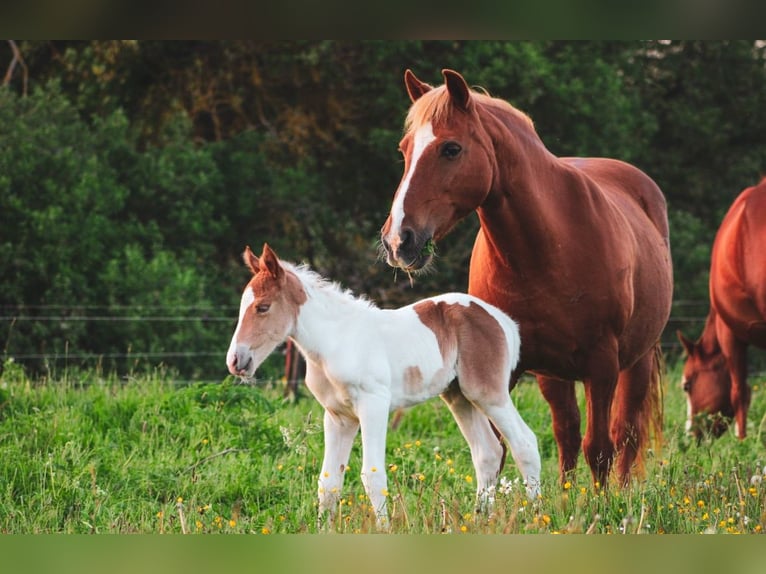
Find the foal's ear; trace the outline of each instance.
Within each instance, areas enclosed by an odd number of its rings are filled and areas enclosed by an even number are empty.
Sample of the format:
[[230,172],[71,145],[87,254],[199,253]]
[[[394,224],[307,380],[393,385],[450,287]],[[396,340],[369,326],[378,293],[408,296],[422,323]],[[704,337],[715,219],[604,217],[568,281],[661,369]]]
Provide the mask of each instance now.
[[243,254],[243,260],[245,264],[249,267],[253,274],[257,274],[260,269],[260,263],[258,257],[253,254],[248,244]]
[[406,69],[404,77],[405,85],[408,93],[413,103],[417,100],[424,94],[432,89],[432,86],[419,80],[410,69]]
[[695,347],[695,343],[689,339],[685,337],[681,331],[677,329],[676,334],[678,338],[685,350],[688,355],[692,355]]
[[448,69],[443,69],[442,72],[448,92],[452,101],[456,106],[464,111],[468,111],[471,101],[470,90],[462,75],[455,71]]
[[273,278],[279,280],[283,276],[284,272],[279,262],[279,260],[276,254],[267,243],[264,243],[263,251],[260,259],[261,267],[264,270],[269,272]]

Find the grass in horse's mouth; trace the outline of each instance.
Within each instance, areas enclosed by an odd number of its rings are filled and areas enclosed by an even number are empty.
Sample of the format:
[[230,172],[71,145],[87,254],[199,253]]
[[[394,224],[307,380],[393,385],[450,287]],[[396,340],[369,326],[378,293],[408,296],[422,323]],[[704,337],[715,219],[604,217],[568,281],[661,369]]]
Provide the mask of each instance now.
[[421,257],[428,256],[433,256],[436,250],[435,243],[431,237],[425,243],[422,248],[420,253]]

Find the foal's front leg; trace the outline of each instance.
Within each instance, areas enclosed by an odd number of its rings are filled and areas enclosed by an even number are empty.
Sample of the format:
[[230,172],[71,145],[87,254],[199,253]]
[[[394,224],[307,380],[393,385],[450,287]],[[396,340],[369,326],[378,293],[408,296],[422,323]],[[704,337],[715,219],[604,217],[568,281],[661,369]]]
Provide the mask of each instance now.
[[353,442],[359,428],[359,423],[353,419],[336,417],[325,410],[324,417],[324,440],[325,446],[323,463],[318,482],[319,511],[318,518],[320,528],[325,513],[330,521],[334,518],[341,492],[346,468]]
[[357,413],[361,427],[363,459],[361,476],[367,495],[376,514],[376,524],[379,529],[388,530],[390,526],[388,521],[387,504],[388,493],[385,460],[386,437],[389,411],[390,399],[385,396],[370,394],[366,394],[360,397],[357,407]]

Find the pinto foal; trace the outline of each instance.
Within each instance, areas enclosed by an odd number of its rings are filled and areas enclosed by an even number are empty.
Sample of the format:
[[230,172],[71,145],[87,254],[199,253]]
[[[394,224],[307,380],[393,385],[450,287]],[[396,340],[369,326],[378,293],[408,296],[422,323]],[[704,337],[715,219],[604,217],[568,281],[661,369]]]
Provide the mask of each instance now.
[[361,426],[363,458],[361,476],[380,528],[387,528],[385,447],[388,418],[391,410],[414,405],[439,395],[449,407],[469,445],[477,477],[477,497],[485,510],[492,502],[492,492],[503,463],[505,449],[493,431],[490,420],[509,444],[511,453],[525,481],[528,497],[533,498],[539,493],[540,461],[536,437],[520,416],[509,396],[509,379],[519,357],[520,343],[517,324],[496,308],[470,295],[455,293],[429,298],[399,309],[382,310],[326,281],[306,267],[280,261],[267,244],[259,258],[247,247],[243,258],[254,275],[242,294],[238,323],[227,354],[227,369],[236,376],[250,377],[275,347],[289,337],[293,339],[307,362],[306,385],[324,409],[324,458],[318,482],[319,514],[335,514],[354,437]]

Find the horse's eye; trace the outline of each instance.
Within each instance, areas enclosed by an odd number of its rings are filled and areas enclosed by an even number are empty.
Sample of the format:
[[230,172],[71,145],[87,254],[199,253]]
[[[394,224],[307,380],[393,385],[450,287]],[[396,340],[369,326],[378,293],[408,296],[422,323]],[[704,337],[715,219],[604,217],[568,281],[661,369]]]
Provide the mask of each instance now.
[[451,141],[443,144],[440,150],[440,155],[448,159],[452,159],[456,157],[462,151],[462,147],[456,142]]
[[270,308],[270,304],[264,303],[256,305],[255,309],[258,314],[262,314],[268,312]]
[[691,381],[688,379],[683,379],[682,382],[682,388],[684,392],[689,393],[691,386]]

